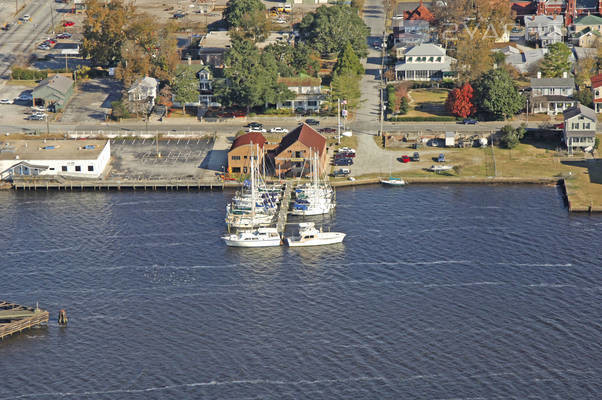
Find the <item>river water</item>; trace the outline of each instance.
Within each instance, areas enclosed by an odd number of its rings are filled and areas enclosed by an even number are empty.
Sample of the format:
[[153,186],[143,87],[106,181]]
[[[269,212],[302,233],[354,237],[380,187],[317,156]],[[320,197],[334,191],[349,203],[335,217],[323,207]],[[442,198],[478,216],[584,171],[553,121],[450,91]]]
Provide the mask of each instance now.
[[[221,243],[225,205],[232,192],[150,193],[24,193],[0,192],[0,299],[26,304],[38,303],[52,313],[50,326],[17,335],[0,344],[0,399],[500,399],[598,399],[602,397],[602,251],[602,216],[568,215],[558,188],[534,186],[414,186],[388,189],[376,186],[338,190],[336,215],[325,224],[348,234],[344,244],[320,248],[229,249]],[[58,309],[65,308],[70,319],[67,329],[56,326]]]

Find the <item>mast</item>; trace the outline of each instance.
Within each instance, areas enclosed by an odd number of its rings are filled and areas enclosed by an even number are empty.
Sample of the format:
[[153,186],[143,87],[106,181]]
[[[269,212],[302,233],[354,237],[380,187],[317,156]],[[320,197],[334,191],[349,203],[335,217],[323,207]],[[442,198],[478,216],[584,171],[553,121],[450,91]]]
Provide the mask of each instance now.
[[254,218],[255,214],[256,199],[255,178],[255,171],[254,162],[253,151],[251,151],[251,166],[250,164],[251,172],[251,188],[252,210],[252,218]]

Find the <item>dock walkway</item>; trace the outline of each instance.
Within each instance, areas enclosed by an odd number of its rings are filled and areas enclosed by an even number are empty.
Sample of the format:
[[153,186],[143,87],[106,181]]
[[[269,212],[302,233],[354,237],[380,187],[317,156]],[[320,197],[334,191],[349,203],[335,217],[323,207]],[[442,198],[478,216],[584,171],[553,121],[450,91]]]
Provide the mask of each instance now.
[[18,179],[13,182],[12,187],[16,190],[47,190],[82,191],[89,190],[93,191],[112,190],[143,190],[141,191],[154,190],[176,191],[183,190],[222,190],[227,187],[239,187],[241,183],[228,181],[219,182],[214,180],[208,181],[204,181],[192,179],[172,179],[150,180],[67,180],[59,181],[44,179]]
[[3,340],[4,338],[27,329],[47,324],[49,319],[49,313],[36,307],[34,308],[20,305],[4,301],[0,301],[0,340]]
[[290,204],[292,190],[293,190],[293,181],[286,181],[284,193],[282,198],[278,215],[277,225],[276,227],[279,233],[283,233],[284,232],[288,216],[288,212]]

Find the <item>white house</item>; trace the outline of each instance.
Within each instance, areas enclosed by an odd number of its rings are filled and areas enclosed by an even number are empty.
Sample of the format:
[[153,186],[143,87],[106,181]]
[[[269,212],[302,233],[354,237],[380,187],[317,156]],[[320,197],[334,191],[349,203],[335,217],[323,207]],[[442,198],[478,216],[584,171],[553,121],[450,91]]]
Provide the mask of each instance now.
[[37,140],[7,140],[0,142],[0,178],[4,180],[16,177],[39,176],[37,175],[91,178],[100,178],[107,167],[110,160],[110,141],[104,140]]
[[597,113],[602,113],[602,73],[591,78],[593,96],[594,108]]
[[197,72],[197,76],[199,80],[199,102],[202,104],[209,104],[213,102],[213,78],[210,67],[204,66]]
[[563,113],[564,119],[563,140],[569,151],[572,152],[576,150],[581,151],[593,148],[595,141],[597,125],[597,120],[596,113],[591,109],[585,106],[580,104],[567,110]]
[[322,93],[321,86],[321,79],[308,76],[297,76],[299,77],[278,78],[278,82],[286,85],[288,89],[295,93],[296,95],[295,99],[276,104],[278,108],[290,108],[294,110],[299,109],[317,111],[320,109],[320,105],[325,101],[325,97]]
[[573,97],[575,88],[575,81],[571,76],[570,79],[565,71],[562,78],[542,78],[539,71],[536,78],[531,78],[531,89],[530,110],[534,113],[545,113],[549,115],[555,115],[577,104]]
[[396,76],[396,80],[415,80],[419,81],[440,80],[444,78],[453,76],[451,66],[455,59],[446,55],[446,51],[442,47],[432,44],[420,44],[402,52],[401,59],[395,66]]
[[148,101],[151,107],[153,106],[157,95],[158,81],[154,78],[146,76],[145,77],[137,79],[132,86],[128,90],[128,97],[130,102]]
[[564,22],[564,16],[555,14],[553,15],[529,15],[524,17],[525,27],[525,41],[540,42],[543,48],[557,42],[562,42]]

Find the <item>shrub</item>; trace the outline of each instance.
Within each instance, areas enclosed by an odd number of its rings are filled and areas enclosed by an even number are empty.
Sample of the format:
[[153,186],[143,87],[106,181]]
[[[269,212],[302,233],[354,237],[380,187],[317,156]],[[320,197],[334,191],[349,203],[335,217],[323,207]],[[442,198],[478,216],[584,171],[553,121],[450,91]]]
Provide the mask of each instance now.
[[40,70],[17,67],[13,67],[11,75],[12,79],[17,80],[37,80],[46,79],[48,75],[48,70]]
[[112,118],[116,120],[120,120],[122,118],[129,118],[130,114],[128,109],[126,105],[121,101],[115,101],[111,103],[112,113]]
[[520,143],[520,139],[524,137],[526,130],[524,124],[519,127],[520,128],[515,129],[510,125],[505,125],[501,130],[502,136],[501,134],[500,143],[501,147],[511,149],[516,147]]
[[290,116],[294,115],[294,111],[292,109],[286,108],[277,109],[273,108],[270,108],[265,110],[264,114],[267,115],[279,115]]

